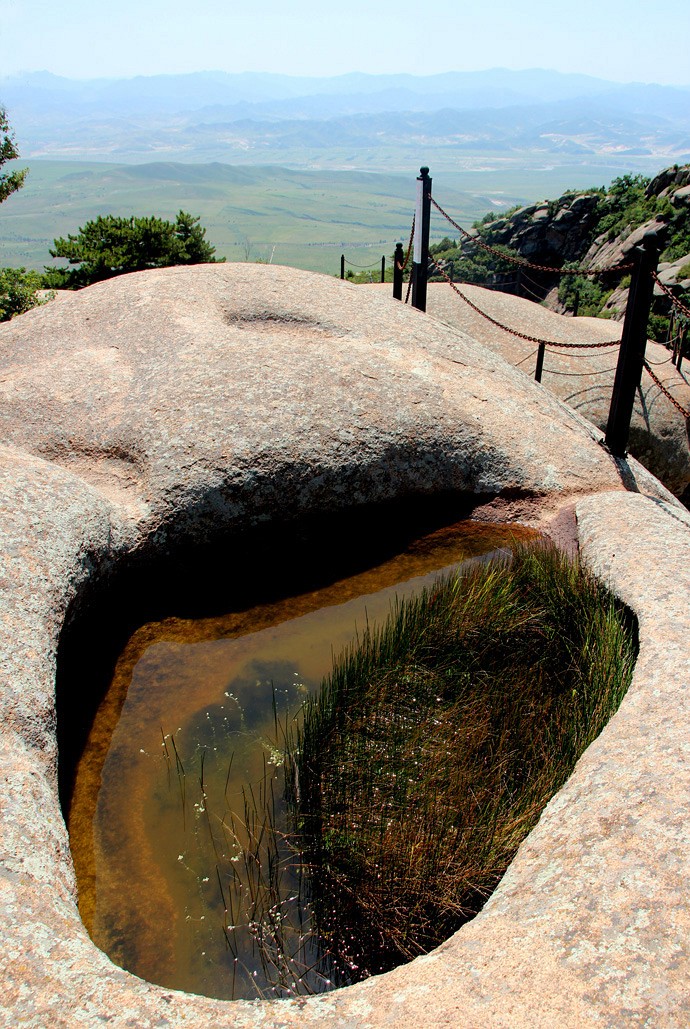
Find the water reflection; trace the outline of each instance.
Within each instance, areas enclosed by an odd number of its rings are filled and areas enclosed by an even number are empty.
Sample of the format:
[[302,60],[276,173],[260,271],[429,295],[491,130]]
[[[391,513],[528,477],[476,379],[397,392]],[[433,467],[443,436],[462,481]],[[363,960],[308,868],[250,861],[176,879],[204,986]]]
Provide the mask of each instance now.
[[[310,933],[308,903],[291,848],[278,837],[272,852],[263,822],[252,825],[253,814],[272,798],[277,830],[283,825],[280,727],[331,669],[332,660],[368,622],[386,618],[393,597],[413,593],[462,561],[491,552],[512,537],[532,534],[507,527],[460,523],[418,540],[403,554],[371,570],[312,593],[213,619],[183,620],[172,618],[140,627],[125,647],[78,770],[69,826],[80,890],[80,910],[94,941],[118,963],[142,977],[166,986],[223,998],[284,995],[305,988],[313,992],[347,980],[347,969],[330,971]],[[280,879],[280,902],[267,895],[267,879]],[[276,970],[287,949],[290,959]]]

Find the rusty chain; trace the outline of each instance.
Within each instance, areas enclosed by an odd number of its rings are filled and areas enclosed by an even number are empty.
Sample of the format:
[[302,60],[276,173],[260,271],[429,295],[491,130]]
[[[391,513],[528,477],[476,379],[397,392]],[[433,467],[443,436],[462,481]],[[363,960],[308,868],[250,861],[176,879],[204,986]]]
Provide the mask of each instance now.
[[471,309],[497,327],[510,334],[526,341],[551,347],[565,349],[599,349],[620,346],[620,340],[614,340],[597,343],[566,343],[538,338],[511,328],[495,319],[476,305],[456,286],[442,267],[431,257],[430,259],[437,270],[446,280],[451,287]]
[[409,302],[413,279],[412,280],[412,276],[411,275],[408,281],[408,286],[406,294],[405,303],[406,304]]
[[478,236],[474,236],[452,219],[430,194],[429,197],[430,201],[443,217],[468,240],[495,256],[520,267],[527,268],[543,272],[561,275],[571,275],[594,276],[602,274],[611,274],[626,271],[632,269],[633,264],[616,265],[609,269],[581,268],[558,268],[537,264],[503,253],[481,240]]
[[659,278],[656,272],[652,270],[652,277],[656,285],[671,299],[673,306],[682,312],[686,317],[690,318],[690,309],[678,298],[675,295],[670,288],[665,285]]
[[396,261],[396,266],[400,271],[404,271],[408,264],[412,249],[415,227],[416,213],[413,217],[411,230],[409,240],[407,251],[403,265]]
[[662,384],[651,368],[649,363],[645,358],[644,362],[644,366],[653,381],[660,390],[686,420],[690,418],[690,412],[684,408],[682,406]]

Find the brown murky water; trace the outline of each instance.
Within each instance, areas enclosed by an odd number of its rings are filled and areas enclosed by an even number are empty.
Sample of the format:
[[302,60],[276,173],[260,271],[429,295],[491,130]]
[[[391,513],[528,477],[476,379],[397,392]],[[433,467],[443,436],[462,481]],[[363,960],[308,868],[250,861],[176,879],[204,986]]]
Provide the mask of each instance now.
[[[462,522],[415,541],[405,552],[381,565],[317,591],[216,618],[186,620],[171,618],[142,626],[132,636],[119,658],[112,684],[100,708],[77,771],[69,827],[79,887],[81,915],[95,943],[122,967],[163,986],[224,998],[285,995],[300,989],[288,982],[277,986],[257,955],[255,926],[262,903],[262,883],[246,886],[245,800],[272,788],[277,790],[275,809],[278,821],[282,812],[279,739],[276,735],[274,701],[280,721],[297,713],[304,697],[330,671],[333,656],[347,646],[368,622],[384,620],[395,597],[421,590],[441,572],[536,534],[517,527]],[[297,878],[287,867],[281,885],[293,922],[284,921],[285,936],[303,931],[294,925],[295,911],[303,918]],[[298,956],[305,965],[314,958],[314,944],[308,942]],[[309,990],[329,988],[323,975],[310,981]],[[299,979],[299,968],[294,962],[289,975]],[[275,917],[287,919],[285,908]]]

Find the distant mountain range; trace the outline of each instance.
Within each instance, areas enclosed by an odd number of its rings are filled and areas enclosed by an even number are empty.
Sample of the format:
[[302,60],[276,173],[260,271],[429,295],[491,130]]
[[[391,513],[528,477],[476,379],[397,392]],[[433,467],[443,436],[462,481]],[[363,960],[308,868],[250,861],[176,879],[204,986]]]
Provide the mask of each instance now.
[[386,154],[386,167],[397,148],[436,149],[449,158],[475,153],[540,153],[554,156],[635,158],[665,164],[690,160],[690,89],[636,83],[622,85],[591,77],[539,70],[513,71],[499,69],[480,72],[453,72],[431,76],[352,74],[330,78],[309,78],[256,73],[230,74],[218,72],[82,81],[66,79],[45,72],[0,78],[0,104],[6,106],[23,158],[91,159],[141,162],[162,157],[175,160],[300,165],[300,151],[333,166],[375,167],[377,154]]

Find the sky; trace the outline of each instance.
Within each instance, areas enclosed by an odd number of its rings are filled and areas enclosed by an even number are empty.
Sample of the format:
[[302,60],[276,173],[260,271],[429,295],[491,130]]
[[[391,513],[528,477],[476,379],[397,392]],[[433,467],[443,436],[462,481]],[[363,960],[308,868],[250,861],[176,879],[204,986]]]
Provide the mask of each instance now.
[[0,0],[0,76],[41,69],[72,78],[120,77],[213,70],[230,72],[263,71],[312,76],[331,76],[349,72],[430,74],[443,71],[470,71],[491,68],[543,68],[587,74],[616,81],[690,85],[690,0],[499,0],[430,0],[425,6],[417,0],[339,0],[248,0],[114,0],[108,4],[100,0]]

